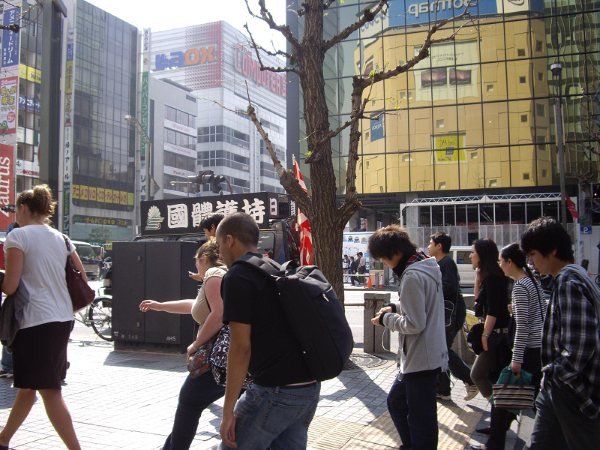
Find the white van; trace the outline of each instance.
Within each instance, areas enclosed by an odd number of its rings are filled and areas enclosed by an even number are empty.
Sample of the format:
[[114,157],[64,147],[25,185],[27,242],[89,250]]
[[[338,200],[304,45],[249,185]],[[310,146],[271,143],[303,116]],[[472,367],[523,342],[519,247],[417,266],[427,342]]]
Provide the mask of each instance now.
[[97,279],[99,270],[99,262],[96,256],[96,253],[92,245],[86,242],[73,240],[72,242],[75,247],[78,254],[82,262],[85,269],[86,274],[89,280]]
[[450,255],[453,258],[457,265],[460,278],[460,287],[474,287],[475,281],[475,270],[472,265],[469,256],[473,246],[451,246]]

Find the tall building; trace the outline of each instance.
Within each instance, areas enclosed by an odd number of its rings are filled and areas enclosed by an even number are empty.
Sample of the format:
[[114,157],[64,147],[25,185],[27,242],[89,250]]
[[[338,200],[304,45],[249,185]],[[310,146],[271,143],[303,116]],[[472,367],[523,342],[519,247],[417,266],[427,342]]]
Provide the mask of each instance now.
[[168,79],[163,80],[150,78],[149,83],[149,92],[150,104],[149,111],[150,125],[149,136],[153,144],[153,149],[151,157],[152,177],[159,189],[153,197],[155,199],[175,198],[186,196],[195,195],[196,186],[190,182],[190,178],[196,175],[196,162],[197,158],[196,145],[197,138],[196,117],[198,111],[196,98],[191,94],[191,90]]
[[125,116],[135,116],[137,84],[138,30],[133,26],[83,0],[76,0],[73,5],[73,13],[68,18],[65,68],[63,192],[63,212],[62,223],[63,231],[75,239],[102,243],[117,240],[129,240],[135,235],[136,181],[136,164],[135,129],[126,122]]
[[[247,37],[224,21],[153,33],[147,59],[150,64],[151,76],[162,79],[167,78],[190,89],[193,96],[197,98],[197,171],[211,170],[216,174],[226,176],[234,193],[261,192],[282,192],[274,167],[262,141],[253,124],[244,114],[249,102],[248,95],[273,143],[280,161],[285,165],[286,115],[286,80],[284,75],[266,71],[260,71],[258,59],[250,48]],[[281,62],[267,55],[261,55],[265,64],[280,66]],[[201,186],[201,192],[211,193],[209,185]]]
[[[42,3],[31,0],[25,1],[0,2],[0,19],[4,28],[1,33],[2,49],[0,65],[0,206],[14,204],[16,193],[30,188],[42,179],[58,194],[59,189],[58,176],[60,137],[60,117],[56,112],[60,107],[61,94],[62,28],[67,12],[62,1],[58,0]],[[5,231],[14,218],[14,214],[0,210],[0,231]]]
[[[594,196],[594,184],[598,182],[598,124],[600,75],[599,4],[595,1],[528,0],[519,2],[508,0],[422,2],[418,0],[390,0],[388,13],[352,34],[348,39],[328,52],[325,66],[326,90],[332,127],[344,122],[351,110],[352,76],[393,67],[411,60],[420,49],[433,22],[458,16],[469,3],[476,4],[469,9],[470,16],[453,21],[433,38],[445,38],[456,32],[456,39],[431,46],[430,56],[399,76],[372,87],[366,113],[370,118],[363,120],[357,171],[357,188],[366,210],[358,214],[370,217],[368,228],[372,229],[383,214],[390,213],[415,232],[419,245],[425,245],[431,230],[444,228],[453,233],[456,243],[466,245],[479,236],[491,236],[501,244],[517,240],[526,223],[542,214],[560,217],[560,196],[555,107],[558,98],[562,98],[567,188],[569,195],[579,197],[582,226],[598,222],[600,207]],[[334,35],[359,18],[371,1],[349,1],[342,4],[336,2],[328,11],[325,35]],[[347,131],[334,141],[338,187],[343,194],[349,140]],[[288,150],[304,155],[301,126],[296,135],[288,134]],[[290,114],[301,109],[296,95],[288,104],[288,120],[299,123],[301,119]],[[562,62],[562,79],[552,74],[551,64]]]

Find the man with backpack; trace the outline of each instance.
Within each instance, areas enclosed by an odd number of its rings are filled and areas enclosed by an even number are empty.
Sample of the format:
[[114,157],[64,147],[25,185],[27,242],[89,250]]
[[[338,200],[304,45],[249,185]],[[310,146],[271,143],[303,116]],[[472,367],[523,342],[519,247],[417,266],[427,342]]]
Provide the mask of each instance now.
[[[458,332],[462,329],[466,315],[466,305],[460,290],[460,279],[456,263],[449,254],[452,243],[451,237],[443,232],[437,232],[430,236],[430,242],[428,248],[429,255],[435,258],[441,271],[445,313],[445,327],[446,343],[448,350],[449,364],[449,370],[452,375],[463,382],[467,392],[464,400],[468,401],[475,397],[478,391],[470,376],[470,369],[451,347]],[[440,372],[437,399],[442,400],[451,400],[451,382],[448,372]]]
[[[224,301],[224,322],[229,323],[231,336],[230,348],[228,356],[227,382],[220,433],[223,441],[221,448],[254,449],[276,448],[305,449],[307,445],[307,430],[316,410],[320,392],[320,384],[310,372],[303,359],[297,343],[289,327],[279,300],[279,293],[276,285],[267,274],[243,261],[249,258],[264,258],[257,251],[259,229],[252,217],[243,213],[235,213],[225,217],[218,225],[216,237],[222,258],[230,269],[223,279],[222,294]],[[244,378],[249,371],[252,375],[254,382],[238,400]]]
[[573,253],[571,239],[566,230],[553,218],[543,217],[532,222],[522,236],[521,247],[537,271],[544,275],[550,274],[554,278],[552,291],[543,327],[541,353],[543,378],[541,388],[536,400],[536,416],[529,449],[536,450],[570,449],[575,450],[591,450],[600,448],[600,290],[582,267],[573,263]]

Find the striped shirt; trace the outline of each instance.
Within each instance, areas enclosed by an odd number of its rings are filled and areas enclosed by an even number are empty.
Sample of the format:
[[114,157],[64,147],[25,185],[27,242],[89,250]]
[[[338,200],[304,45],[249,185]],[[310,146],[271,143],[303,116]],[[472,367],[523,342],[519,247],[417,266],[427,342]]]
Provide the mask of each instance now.
[[571,264],[564,267],[554,279],[554,287],[547,311],[543,329],[542,360],[544,376],[544,385],[550,380],[554,385],[565,388],[571,392],[579,410],[590,419],[597,419],[600,415],[600,321],[595,307],[600,300],[600,291],[586,273],[578,266]]
[[526,348],[541,348],[542,344],[542,336],[543,320],[545,312],[546,304],[543,298],[542,288],[539,283],[532,281],[529,275],[515,281],[513,286],[512,297],[513,316],[516,324],[512,362],[523,363],[524,352]]

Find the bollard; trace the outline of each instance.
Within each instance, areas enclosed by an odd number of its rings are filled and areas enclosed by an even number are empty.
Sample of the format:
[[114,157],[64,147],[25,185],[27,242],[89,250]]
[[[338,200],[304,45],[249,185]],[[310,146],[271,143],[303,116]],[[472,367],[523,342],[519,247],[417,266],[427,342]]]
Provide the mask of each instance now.
[[384,305],[389,303],[391,295],[390,293],[364,293],[364,335],[363,344],[365,353],[383,353],[388,352],[382,347],[390,348],[390,333],[386,333],[383,344],[382,343],[382,339],[384,327],[376,326],[371,323],[371,320],[375,315]]

